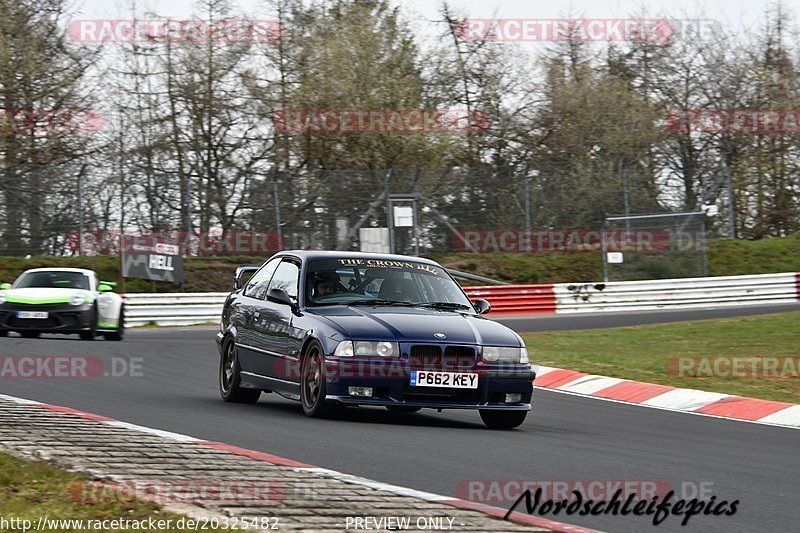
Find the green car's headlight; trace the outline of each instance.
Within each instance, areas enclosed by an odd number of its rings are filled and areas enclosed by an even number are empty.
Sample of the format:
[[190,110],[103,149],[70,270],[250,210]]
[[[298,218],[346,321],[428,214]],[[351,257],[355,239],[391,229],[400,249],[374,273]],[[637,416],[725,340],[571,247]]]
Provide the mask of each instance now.
[[525,347],[503,347],[485,346],[483,349],[483,353],[482,358],[484,362],[495,363],[515,363],[528,364],[529,360],[527,350]]
[[86,301],[86,297],[82,294],[77,294],[71,298],[70,304],[76,306],[84,304]]

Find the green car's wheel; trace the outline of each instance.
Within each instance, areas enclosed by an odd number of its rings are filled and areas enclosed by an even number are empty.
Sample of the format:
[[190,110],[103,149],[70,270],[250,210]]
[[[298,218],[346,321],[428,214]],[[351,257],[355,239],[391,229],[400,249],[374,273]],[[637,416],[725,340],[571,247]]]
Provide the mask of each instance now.
[[82,340],[94,340],[96,335],[97,325],[97,308],[98,307],[94,306],[91,314],[90,325],[90,330],[81,331],[79,334]]
[[103,334],[105,339],[111,341],[121,341],[124,337],[125,328],[124,323],[124,307],[120,312],[118,323],[118,327],[116,331],[106,332]]

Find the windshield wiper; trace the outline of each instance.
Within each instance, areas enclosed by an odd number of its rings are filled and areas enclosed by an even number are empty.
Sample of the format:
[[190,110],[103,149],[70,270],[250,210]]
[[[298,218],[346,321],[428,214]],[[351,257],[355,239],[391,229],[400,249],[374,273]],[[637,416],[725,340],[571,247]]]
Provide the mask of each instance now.
[[428,303],[419,303],[415,306],[423,307],[427,307],[437,309],[465,309],[470,310],[474,308],[465,304],[450,302],[430,302]]
[[363,300],[358,300],[346,303],[351,306],[360,305],[391,306],[415,306],[416,304],[409,302],[394,301],[390,300],[380,299],[367,299]]

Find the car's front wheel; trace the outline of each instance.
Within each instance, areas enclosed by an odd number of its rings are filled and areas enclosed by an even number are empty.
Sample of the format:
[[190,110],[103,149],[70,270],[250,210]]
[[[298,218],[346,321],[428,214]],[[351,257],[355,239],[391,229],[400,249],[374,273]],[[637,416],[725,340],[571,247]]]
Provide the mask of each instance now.
[[103,333],[105,340],[116,341],[121,341],[124,337],[124,310],[121,310],[119,315],[118,322],[118,328],[114,331]]
[[491,429],[511,429],[520,426],[524,421],[529,411],[522,411],[516,410],[512,411],[494,410],[480,410],[480,416],[485,425]]
[[325,402],[326,392],[324,357],[321,347],[316,341],[312,341],[307,347],[305,355],[302,360],[301,371],[301,401],[304,413],[310,417],[321,418],[331,415],[332,407]]
[[8,333],[8,330],[0,330],[0,337],[7,337]]
[[25,338],[37,338],[41,335],[39,331],[31,331],[27,330],[29,331],[20,331],[21,336]]
[[261,395],[261,391],[256,389],[246,389],[241,387],[240,367],[235,344],[232,338],[228,338],[225,342],[223,352],[220,359],[219,376],[219,388],[222,399],[227,402],[238,403],[256,403]]
[[80,331],[79,335],[82,340],[94,340],[96,335],[97,323],[97,307],[95,306],[92,311],[91,315],[89,328],[88,330]]

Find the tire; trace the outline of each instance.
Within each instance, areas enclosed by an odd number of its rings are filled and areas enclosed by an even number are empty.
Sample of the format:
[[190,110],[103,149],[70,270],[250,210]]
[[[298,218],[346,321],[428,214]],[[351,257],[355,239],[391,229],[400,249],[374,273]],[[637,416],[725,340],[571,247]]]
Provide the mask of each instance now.
[[29,339],[33,338],[37,338],[41,335],[39,331],[21,331],[19,332],[23,338],[29,338]]
[[8,330],[0,330],[0,337],[7,337],[8,335]]
[[124,309],[121,309],[118,321],[118,327],[116,331],[107,332],[103,334],[106,341],[121,341],[124,337],[124,333],[125,329],[124,324]]
[[491,429],[512,429],[521,425],[524,421],[529,411],[522,411],[484,410],[480,410],[480,416],[485,425]]
[[330,416],[333,411],[333,407],[325,402],[326,390],[324,359],[321,347],[318,342],[312,341],[306,348],[301,367],[301,401],[304,413],[308,416],[314,418],[324,418]]
[[238,362],[237,350],[232,338],[228,337],[225,342],[222,354],[220,358],[219,377],[219,388],[222,399],[227,402],[236,403],[256,403],[260,397],[262,391],[255,389],[246,389],[240,387],[241,381],[241,368]]
[[97,308],[98,307],[94,306],[92,312],[90,324],[90,329],[85,331],[80,331],[79,333],[81,340],[94,340],[96,335],[97,323]]
[[394,406],[396,405],[389,405],[391,406],[386,406],[387,410],[391,412],[398,413],[409,413],[409,414],[418,412],[423,408],[417,407],[400,405]]

